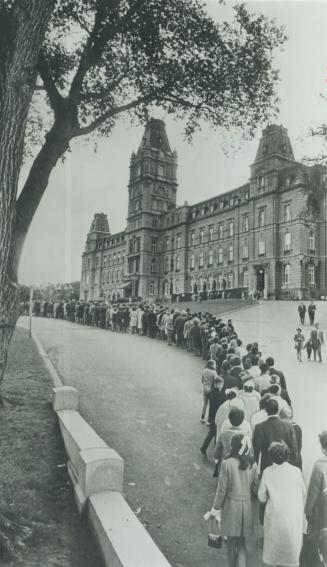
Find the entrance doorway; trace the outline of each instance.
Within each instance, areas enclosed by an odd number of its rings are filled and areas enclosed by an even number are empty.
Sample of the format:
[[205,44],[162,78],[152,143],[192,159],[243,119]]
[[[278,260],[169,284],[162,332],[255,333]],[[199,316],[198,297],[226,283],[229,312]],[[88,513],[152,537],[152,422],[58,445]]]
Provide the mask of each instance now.
[[260,267],[257,271],[257,281],[256,290],[262,295],[265,288],[265,272],[264,268]]

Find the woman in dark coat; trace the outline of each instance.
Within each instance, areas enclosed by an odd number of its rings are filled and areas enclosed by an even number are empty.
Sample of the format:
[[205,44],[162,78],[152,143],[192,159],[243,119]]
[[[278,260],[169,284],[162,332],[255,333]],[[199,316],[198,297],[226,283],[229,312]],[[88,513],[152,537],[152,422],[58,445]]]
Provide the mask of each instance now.
[[192,341],[192,347],[194,354],[194,355],[199,356],[201,353],[202,346],[201,339],[201,334],[198,321],[196,318],[194,321],[193,327],[191,329],[190,333],[190,337]]

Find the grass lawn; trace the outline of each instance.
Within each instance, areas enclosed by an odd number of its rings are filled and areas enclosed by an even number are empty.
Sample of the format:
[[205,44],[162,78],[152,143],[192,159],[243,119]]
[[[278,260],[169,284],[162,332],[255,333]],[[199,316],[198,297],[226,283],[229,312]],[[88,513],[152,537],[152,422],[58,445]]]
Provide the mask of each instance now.
[[[94,541],[86,525],[82,523],[76,511],[72,490],[65,466],[66,456],[56,416],[50,405],[52,382],[33,341],[29,340],[27,331],[17,328],[10,349],[8,367],[3,385],[4,407],[0,409],[0,426],[1,430],[0,445],[1,456],[0,465],[0,513],[16,522],[25,524],[32,529],[32,535],[26,542],[26,548],[21,551],[21,564],[27,567],[102,567],[102,563],[97,551]],[[0,564],[9,567],[17,567],[18,559],[0,555]]]

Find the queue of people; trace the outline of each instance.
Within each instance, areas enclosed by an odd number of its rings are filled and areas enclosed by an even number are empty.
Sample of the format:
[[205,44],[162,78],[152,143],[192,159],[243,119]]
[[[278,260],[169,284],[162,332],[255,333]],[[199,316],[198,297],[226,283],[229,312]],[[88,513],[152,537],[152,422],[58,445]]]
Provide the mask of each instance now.
[[[205,458],[213,440],[213,475],[218,478],[218,486],[210,515],[219,521],[221,534],[226,540],[229,567],[247,567],[247,539],[253,531],[254,512],[259,505],[260,520],[263,525],[263,563],[273,567],[298,567],[303,553],[303,514],[307,517],[310,540],[322,565],[327,565],[327,430],[319,435],[323,455],[314,466],[307,491],[302,474],[302,431],[300,425],[296,423],[284,373],[276,367],[272,356],[264,358],[257,342],[244,346],[230,318],[227,322],[209,313],[193,312],[188,308],[183,310],[145,304],[134,306],[77,301],[52,303],[40,302],[34,310],[36,316],[62,318],[73,322],[102,328],[121,333],[127,332],[165,341],[168,347],[173,345],[203,358],[206,362],[201,378],[203,397],[199,421],[208,426],[200,451]],[[309,338],[313,352],[321,358],[321,349],[313,347],[315,336],[323,344],[323,336],[317,323]],[[302,330],[298,329],[294,338],[298,356],[304,348],[308,349]]]
[[[218,485],[210,516],[219,522],[221,536],[226,539],[228,562],[229,567],[247,567],[247,539],[253,532],[253,516],[258,507],[260,520],[263,526],[263,564],[274,567],[298,567],[304,554],[303,541],[304,513],[307,517],[309,537],[321,565],[327,565],[327,431],[319,435],[323,456],[314,466],[308,490],[305,485],[302,474],[302,429],[295,421],[284,373],[276,369],[273,357],[264,358],[257,343],[248,344],[245,350],[231,322],[223,327],[220,321],[214,327],[207,342],[207,364],[202,373],[203,403],[200,420],[210,426],[199,451],[206,457],[211,441],[215,442],[213,450],[214,466],[213,475],[218,478]],[[302,563],[306,567],[312,564]]]

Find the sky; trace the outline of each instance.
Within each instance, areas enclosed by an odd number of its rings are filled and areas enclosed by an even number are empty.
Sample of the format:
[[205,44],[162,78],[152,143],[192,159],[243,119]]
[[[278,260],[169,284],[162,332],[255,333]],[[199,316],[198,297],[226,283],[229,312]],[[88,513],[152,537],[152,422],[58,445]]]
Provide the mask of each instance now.
[[[99,139],[96,154],[91,143],[80,141],[72,143],[72,151],[63,162],[59,163],[52,173],[48,187],[32,223],[23,252],[19,272],[19,283],[30,285],[75,281],[80,279],[82,253],[94,213],[103,212],[108,215],[110,229],[112,233],[124,230],[126,224],[129,166],[131,152],[137,149],[143,134],[143,126],[131,126],[127,123],[119,122],[108,139]],[[322,142],[309,136],[309,129],[327,120],[327,102],[321,95],[327,95],[327,1],[277,1],[246,2],[250,11],[259,12],[270,18],[275,18],[278,25],[283,25],[288,39],[282,52],[276,52],[275,65],[280,71],[280,81],[278,93],[281,100],[279,116],[275,122],[284,125],[288,130],[296,160],[300,161],[305,157],[318,155],[322,149]],[[253,162],[260,137],[260,129],[254,140],[246,141],[230,136],[228,132],[214,132],[207,127],[195,135],[191,144],[185,141],[183,134],[184,122],[174,120],[158,110],[155,117],[164,120],[171,147],[178,152],[178,182],[177,205],[187,201],[192,204],[232,189],[246,182],[249,177],[249,166]],[[219,6],[217,0],[208,0],[207,10],[214,19],[230,18],[233,2],[227,2],[225,6]],[[22,171],[22,182],[28,170],[28,162]],[[225,151],[226,145],[229,149],[227,156]]]

